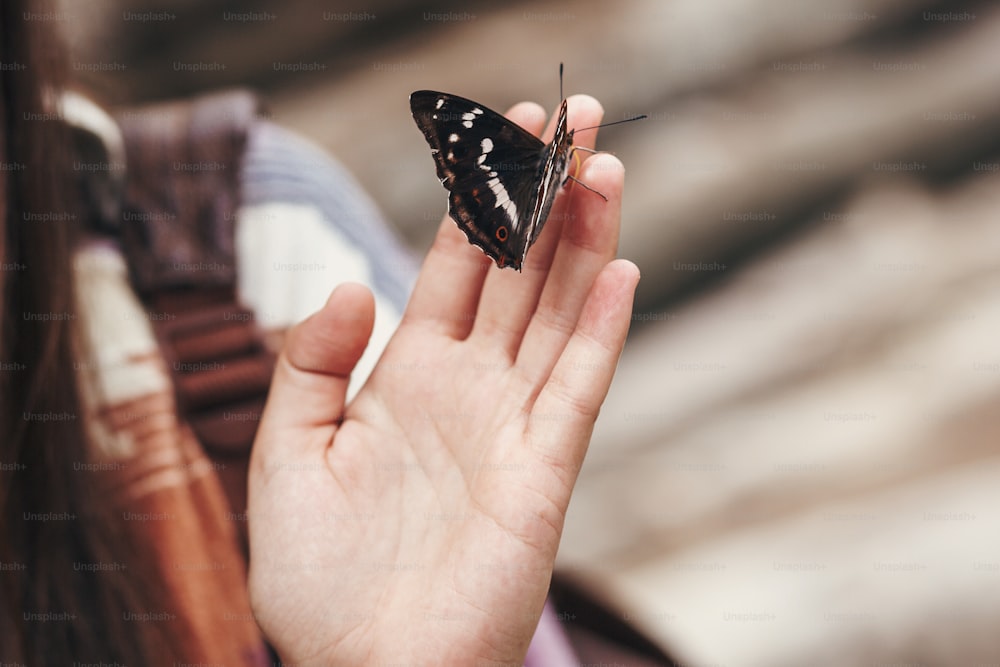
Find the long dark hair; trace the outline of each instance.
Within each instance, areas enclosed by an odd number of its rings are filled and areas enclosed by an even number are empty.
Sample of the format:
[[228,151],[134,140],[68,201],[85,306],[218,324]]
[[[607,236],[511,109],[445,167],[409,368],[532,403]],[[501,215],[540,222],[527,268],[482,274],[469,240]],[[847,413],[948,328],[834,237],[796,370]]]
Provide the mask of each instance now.
[[[154,608],[157,586],[138,545],[131,544],[106,506],[96,477],[75,472],[73,464],[87,460],[87,443],[76,369],[81,367],[75,336],[76,314],[70,261],[81,213],[73,196],[79,191],[72,174],[69,135],[60,117],[54,92],[63,89],[67,69],[51,19],[58,16],[46,1],[2,0],[0,8],[0,242],[0,538],[0,662],[51,664],[100,661],[136,666],[173,657],[152,623],[126,623],[122,611]],[[127,569],[119,573],[96,572],[80,563],[126,563]]]

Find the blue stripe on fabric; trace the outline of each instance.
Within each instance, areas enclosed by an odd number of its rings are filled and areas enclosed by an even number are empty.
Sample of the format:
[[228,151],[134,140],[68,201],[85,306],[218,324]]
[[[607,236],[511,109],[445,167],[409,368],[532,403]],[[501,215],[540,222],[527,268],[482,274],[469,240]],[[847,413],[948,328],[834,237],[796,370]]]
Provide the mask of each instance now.
[[347,170],[327,153],[301,136],[267,121],[259,121],[252,125],[242,171],[242,196],[244,205],[253,206],[278,202],[313,206],[367,259],[372,271],[373,289],[402,312],[417,274],[418,265],[414,257],[389,227],[373,202]]

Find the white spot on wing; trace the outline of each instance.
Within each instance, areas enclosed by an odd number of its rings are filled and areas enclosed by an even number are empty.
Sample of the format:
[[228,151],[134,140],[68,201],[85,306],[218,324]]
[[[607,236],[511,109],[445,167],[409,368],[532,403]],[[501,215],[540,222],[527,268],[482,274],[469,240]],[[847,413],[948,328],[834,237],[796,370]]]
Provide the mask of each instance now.
[[437,109],[441,109],[445,103],[445,99],[443,98],[439,98],[436,102],[435,108]]
[[519,227],[518,223],[517,212],[516,207],[513,201],[507,201],[503,206],[503,208],[507,214],[511,221],[511,226],[514,231]]
[[[477,163],[483,170],[489,170],[490,168],[484,164],[487,158],[489,152],[493,150],[494,144],[490,138],[484,138],[481,142],[481,146],[482,154],[477,159]],[[496,176],[495,172],[491,172],[490,176]]]
[[472,121],[467,120],[462,123],[465,128],[472,128],[472,124],[473,125]]
[[475,114],[470,112],[467,112],[462,114],[462,120],[466,121],[470,121],[475,119],[476,115]]
[[483,114],[483,110],[482,109],[477,107],[477,108],[472,109],[472,113],[475,114],[479,115]]
[[516,206],[509,196],[506,190],[499,180],[495,175],[495,172],[491,172],[492,178],[486,182],[496,198],[496,208],[503,208],[511,221],[512,232],[516,230],[518,226],[518,215]]
[[448,138],[449,142],[454,143],[458,141],[460,136],[456,133],[451,133]]

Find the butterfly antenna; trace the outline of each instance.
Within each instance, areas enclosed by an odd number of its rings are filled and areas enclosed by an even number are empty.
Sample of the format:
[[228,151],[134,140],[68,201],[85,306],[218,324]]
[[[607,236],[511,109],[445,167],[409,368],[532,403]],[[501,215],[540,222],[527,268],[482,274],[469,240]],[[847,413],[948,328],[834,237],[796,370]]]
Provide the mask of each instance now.
[[564,67],[563,63],[560,63],[559,73],[560,87],[560,104],[564,98],[565,99],[563,92],[563,71]]
[[600,128],[645,119],[649,117],[645,114],[634,117],[593,126],[584,128],[574,128],[574,132],[579,132],[587,130]]

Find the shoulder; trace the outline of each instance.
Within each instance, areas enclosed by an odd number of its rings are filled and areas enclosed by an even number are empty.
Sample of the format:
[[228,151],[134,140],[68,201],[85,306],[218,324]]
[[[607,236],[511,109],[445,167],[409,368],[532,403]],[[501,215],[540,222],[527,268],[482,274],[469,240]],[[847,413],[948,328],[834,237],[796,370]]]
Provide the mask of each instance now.
[[242,302],[254,310],[261,325],[273,331],[292,326],[320,308],[337,284],[356,281],[369,287],[375,296],[376,319],[371,341],[352,378],[352,390],[356,389],[371,370],[399,322],[417,272],[417,263],[385,220],[375,204],[348,171],[328,153],[296,133],[263,119],[251,126],[241,171],[241,205],[237,213],[236,240],[238,291]]
[[266,273],[285,270],[319,273],[340,282],[351,280],[365,283],[399,310],[404,306],[416,274],[416,261],[385,221],[377,207],[348,171],[328,153],[298,134],[265,120],[255,122],[250,131],[241,174],[242,204],[239,216],[240,234],[258,237],[256,255],[267,254],[272,261],[269,268],[257,262],[240,266],[243,272],[264,269]]

